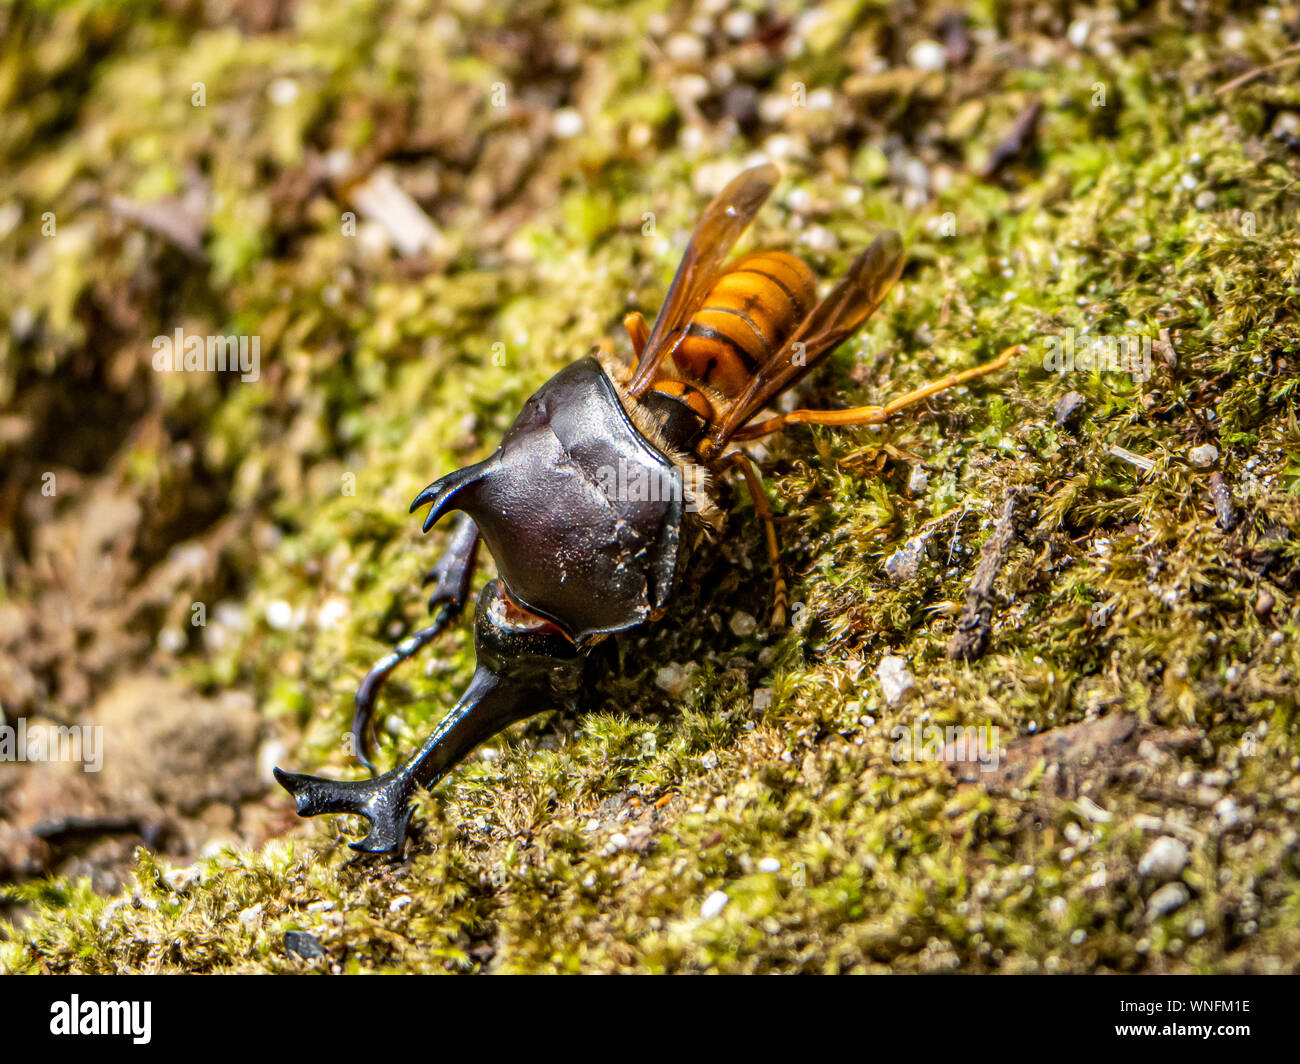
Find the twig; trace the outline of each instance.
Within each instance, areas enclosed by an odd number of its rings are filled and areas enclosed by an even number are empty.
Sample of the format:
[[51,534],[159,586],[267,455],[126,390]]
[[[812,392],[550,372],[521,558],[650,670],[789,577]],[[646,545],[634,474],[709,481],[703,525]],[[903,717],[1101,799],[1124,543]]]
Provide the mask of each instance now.
[[1125,461],[1146,472],[1150,472],[1156,464],[1154,460],[1130,451],[1117,445],[1112,445],[1107,449],[1111,455]]
[[1290,55],[1266,65],[1255,68],[1229,81],[1215,89],[1214,95],[1218,95],[1250,82],[1260,76],[1275,69],[1300,61],[1300,55]]
[[955,632],[948,645],[948,657],[952,660],[972,660],[981,656],[986,650],[991,629],[993,583],[1016,539],[1015,519],[1018,508],[1028,493],[1024,487],[1008,488],[1004,498],[1003,509],[993,533],[983,545],[980,560],[968,590],[967,600]]

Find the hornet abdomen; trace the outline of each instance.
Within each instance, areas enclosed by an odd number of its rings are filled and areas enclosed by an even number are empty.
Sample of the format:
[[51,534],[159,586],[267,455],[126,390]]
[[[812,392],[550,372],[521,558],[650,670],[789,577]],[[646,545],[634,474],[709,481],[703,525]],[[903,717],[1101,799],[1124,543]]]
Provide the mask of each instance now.
[[672,353],[675,365],[685,375],[708,384],[730,398],[740,394],[752,381],[756,372],[783,344],[798,323],[802,321],[815,302],[815,278],[809,267],[796,256],[780,251],[763,251],[744,256],[718,278],[689,324],[685,337]]

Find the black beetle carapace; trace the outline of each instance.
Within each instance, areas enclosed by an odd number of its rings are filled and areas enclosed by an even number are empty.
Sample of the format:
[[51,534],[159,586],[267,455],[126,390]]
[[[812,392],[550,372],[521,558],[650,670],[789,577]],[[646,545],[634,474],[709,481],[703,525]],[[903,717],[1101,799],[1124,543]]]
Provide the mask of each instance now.
[[[500,573],[479,594],[475,622],[476,672],[460,702],[408,762],[366,782],[337,781],[276,770],[276,777],[296,799],[298,814],[355,813],[369,818],[370,831],[354,848],[374,853],[401,849],[416,788],[431,786],[483,740],[574,691],[587,653],[602,638],[661,617],[679,578],[691,524],[709,510],[708,476],[738,469],[761,517],[775,578],[774,624],[782,623],[785,598],[771,509],[749,457],[733,445],[797,423],[841,426],[877,424],[929,396],[1008,364],[1015,348],[989,363],[946,376],[887,404],[834,411],[804,410],[761,416],[771,401],[794,385],[864,323],[896,283],[905,262],[900,236],[891,231],[878,236],[823,299],[815,299],[815,276],[801,260],[784,252],[759,252],[726,262],[736,243],[774,187],[779,171],[769,163],[743,172],[711,202],[697,226],[652,330],[638,313],[623,319],[638,360],[630,371],[614,359],[608,344],[557,373],[530,398],[494,453],[483,461],[441,477],[416,497],[411,510],[430,505],[425,531],[451,509],[463,512],[446,552],[431,574],[433,623],[407,639],[373,668],[357,692],[352,737],[359,758],[370,768],[368,724],[379,688],[392,669],[432,640],[460,610],[468,595],[479,540],[485,540]],[[627,490],[649,483],[669,490]]]

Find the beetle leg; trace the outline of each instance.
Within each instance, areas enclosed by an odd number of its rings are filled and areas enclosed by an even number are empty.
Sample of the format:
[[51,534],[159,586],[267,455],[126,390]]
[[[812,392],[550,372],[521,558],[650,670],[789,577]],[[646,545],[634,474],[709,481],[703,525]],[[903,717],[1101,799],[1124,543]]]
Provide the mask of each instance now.
[[791,424],[810,424],[832,426],[878,425],[904,409],[955,386],[1009,365],[1015,356],[1024,351],[1023,345],[1014,345],[1004,350],[995,360],[966,370],[952,373],[912,391],[882,406],[874,405],[838,410],[816,410],[798,409],[751,424],[737,431],[732,438],[739,440],[757,438],[777,431]]
[[473,574],[480,537],[477,527],[467,515],[462,515],[453,532],[447,549],[422,583],[437,582],[429,603],[430,612],[434,614],[433,622],[405,639],[371,668],[363,679],[356,693],[351,731],[353,754],[373,775],[376,771],[372,762],[373,742],[370,725],[379,691],[395,667],[413,656],[432,641],[459,615],[468,596],[469,586]]
[[509,598],[499,578],[485,586],[479,597],[475,623],[475,645],[479,660],[469,687],[454,708],[408,761],[377,778],[360,781],[340,781],[274,769],[276,778],[294,798],[300,816],[334,813],[359,814],[371,821],[368,834],[351,848],[368,853],[393,853],[403,846],[411,813],[410,802],[420,788],[430,788],[482,742],[511,724],[543,710],[563,691],[574,688],[585,654],[553,625],[517,607]]
[[400,849],[405,839],[411,813],[410,802],[420,787],[431,787],[479,743],[506,726],[543,708],[529,697],[533,691],[510,683],[480,664],[460,701],[410,759],[392,770],[370,780],[340,781],[275,769],[275,778],[295,799],[298,814],[305,817],[329,813],[357,813],[371,821],[366,837],[350,844],[354,850],[371,853],[391,853]]
[[772,619],[772,627],[782,627],[784,623],[788,596],[787,589],[782,573],[773,512],[760,478],[753,465],[752,459],[743,451],[737,450],[723,455],[719,460],[720,467],[733,466],[739,469],[744,478],[757,514],[763,523],[769,559],[774,571],[774,597]]
[[469,585],[475,568],[478,545],[480,541],[479,530],[469,515],[461,513],[445,551],[433,568],[423,578],[422,587],[434,582],[435,588],[428,602],[430,612],[434,611],[436,606],[450,602],[461,608],[468,597]]

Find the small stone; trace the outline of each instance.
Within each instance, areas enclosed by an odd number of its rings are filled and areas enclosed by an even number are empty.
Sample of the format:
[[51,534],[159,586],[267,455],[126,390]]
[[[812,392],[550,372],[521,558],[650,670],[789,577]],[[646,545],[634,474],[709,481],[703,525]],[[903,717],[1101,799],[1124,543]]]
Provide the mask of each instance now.
[[1058,402],[1055,408],[1054,421],[1057,427],[1072,429],[1077,426],[1082,416],[1085,405],[1085,397],[1076,391],[1069,391]]
[[906,660],[900,657],[891,655],[883,658],[877,668],[876,674],[887,702],[892,705],[899,703],[915,683],[915,676],[908,670]]
[[629,848],[630,842],[626,834],[620,832],[612,835],[609,841],[611,846],[616,850],[625,850]]
[[277,106],[287,106],[295,102],[299,95],[299,87],[296,81],[290,78],[283,77],[275,80],[268,86],[268,95],[272,103]]
[[313,935],[307,932],[297,931],[286,931],[284,937],[284,945],[288,953],[306,959],[325,958],[326,952],[320,941]]
[[1199,468],[1206,468],[1213,465],[1217,462],[1219,455],[1217,448],[1212,444],[1205,444],[1194,448],[1188,452],[1188,459],[1195,466]]
[[266,606],[266,619],[269,626],[278,631],[286,631],[294,627],[295,616],[292,605],[284,600],[274,600]]
[[780,871],[782,866],[780,860],[771,856],[762,858],[757,865],[759,871],[766,874],[774,874]]
[[907,487],[908,493],[915,496],[924,494],[928,490],[929,476],[927,470],[919,465],[914,465],[910,471]]
[[1161,887],[1149,898],[1147,913],[1149,919],[1154,920],[1178,910],[1190,900],[1190,891],[1182,882],[1172,882]]
[[703,920],[711,919],[721,914],[729,902],[728,896],[720,890],[714,890],[701,905],[700,915]]
[[560,108],[554,115],[552,119],[552,131],[557,138],[564,139],[570,139],[582,133],[585,125],[582,115],[576,110],[572,108]]
[[317,611],[317,627],[323,630],[329,630],[334,628],[347,617],[349,609],[347,601],[340,598],[331,598]]
[[689,676],[684,668],[676,663],[670,663],[656,670],[655,679],[656,685],[666,692],[671,698],[680,698],[689,690],[690,684]]
[[261,922],[264,908],[263,903],[259,903],[240,912],[237,917],[238,923],[246,929],[251,929],[255,927]]
[[924,552],[924,540],[920,537],[914,537],[887,559],[884,566],[886,575],[896,583],[909,583],[917,577]]
[[743,39],[749,37],[754,31],[756,23],[754,13],[743,9],[729,12],[723,22],[723,27],[728,36],[734,39]]
[[1168,836],[1162,836],[1153,842],[1139,861],[1138,870],[1140,874],[1164,882],[1174,879],[1184,870],[1189,858],[1188,847],[1178,839]]
[[729,626],[732,632],[738,637],[747,637],[753,634],[757,627],[757,621],[752,615],[744,611],[737,611],[730,617]]
[[1221,798],[1214,806],[1213,810],[1221,826],[1226,829],[1230,829],[1236,826],[1249,816],[1248,811],[1243,811],[1235,802],[1231,796]]
[[947,55],[945,48],[937,42],[932,40],[922,40],[913,45],[908,52],[908,60],[911,66],[918,70],[925,71],[941,71],[946,67]]
[[1196,208],[1202,210],[1208,210],[1214,207],[1216,200],[1215,194],[1209,190],[1202,190],[1196,197],[1194,203]]
[[717,767],[718,761],[716,753],[712,751],[708,751],[701,757],[701,763],[706,770],[711,770]]
[[664,51],[670,59],[679,64],[697,64],[702,62],[706,55],[706,44],[701,38],[685,33],[676,33],[665,42]]

